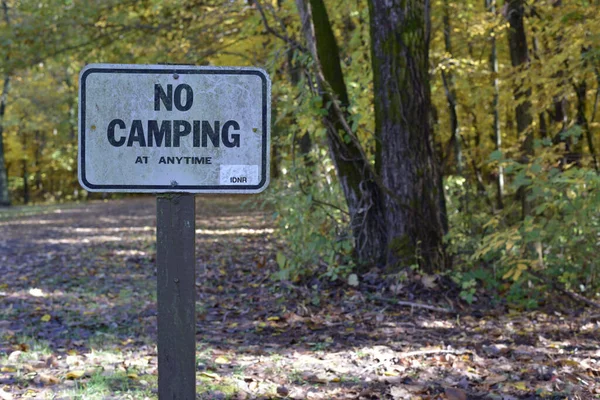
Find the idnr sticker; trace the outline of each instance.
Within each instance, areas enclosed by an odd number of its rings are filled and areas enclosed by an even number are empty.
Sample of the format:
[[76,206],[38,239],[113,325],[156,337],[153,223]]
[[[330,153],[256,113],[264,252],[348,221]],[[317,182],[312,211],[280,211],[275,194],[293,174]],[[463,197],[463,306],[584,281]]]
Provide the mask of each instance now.
[[259,180],[259,170],[257,165],[220,165],[220,185],[227,185],[236,184],[243,185],[256,185]]

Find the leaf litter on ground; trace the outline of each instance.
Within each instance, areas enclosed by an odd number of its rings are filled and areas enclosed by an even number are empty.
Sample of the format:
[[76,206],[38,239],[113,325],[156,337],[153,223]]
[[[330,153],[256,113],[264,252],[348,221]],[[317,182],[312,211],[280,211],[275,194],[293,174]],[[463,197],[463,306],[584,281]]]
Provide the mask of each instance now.
[[[219,196],[197,199],[197,308],[197,392],[200,399],[443,399],[598,398],[600,394],[600,351],[597,346],[600,318],[587,312],[569,313],[562,311],[508,312],[496,309],[474,309],[460,303],[452,293],[444,293],[438,277],[425,275],[400,283],[374,271],[340,281],[297,284],[270,279],[277,267],[276,256],[283,245],[275,239],[270,213],[246,207],[242,196]],[[71,399],[157,399],[155,227],[155,199],[138,196],[128,199],[49,208],[36,214],[21,212],[0,221],[0,399],[36,398]]]

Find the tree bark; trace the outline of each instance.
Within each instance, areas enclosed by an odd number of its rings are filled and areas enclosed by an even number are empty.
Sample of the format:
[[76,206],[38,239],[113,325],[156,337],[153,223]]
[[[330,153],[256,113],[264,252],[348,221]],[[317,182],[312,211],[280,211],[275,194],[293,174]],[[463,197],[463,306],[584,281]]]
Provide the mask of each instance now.
[[362,264],[380,264],[385,261],[387,243],[381,190],[377,184],[368,160],[360,146],[348,131],[346,121],[349,100],[340,64],[339,51],[331,26],[323,0],[296,0],[304,34],[316,67],[317,83],[323,98],[323,106],[327,111],[324,121],[326,126],[329,150],[348,206],[357,259]]
[[[525,5],[524,0],[506,0],[506,14],[510,27],[508,30],[508,39],[512,66],[516,68],[523,67],[529,63],[529,53],[525,30],[524,21]],[[514,91],[515,99],[518,103],[515,110],[518,136],[522,141],[521,146],[521,162],[527,163],[531,155],[533,155],[533,141],[532,124],[533,120],[531,112],[531,89],[522,87],[523,83],[520,81]],[[527,194],[524,187],[520,187],[517,192],[517,197],[521,201],[522,211],[522,218],[529,214],[531,206],[527,200]]]
[[21,161],[22,169],[23,191],[23,200],[24,204],[28,204],[30,200],[29,175],[28,167],[27,150],[28,145],[27,138],[27,134],[24,132],[20,132],[22,148],[22,157]]
[[[508,33],[508,38],[512,67],[520,67],[529,63],[529,53],[524,23],[524,0],[507,0],[507,16],[510,26]],[[531,95],[531,90],[518,87],[515,90],[515,98],[519,103],[516,107],[516,116],[517,128],[519,137],[524,137],[522,149],[528,156],[533,153],[533,139],[531,131],[532,120],[531,109],[531,102],[529,99]]]
[[[500,122],[499,111],[499,95],[498,62],[496,38],[494,28],[491,31],[491,39],[490,68],[492,73],[493,89],[494,89],[492,102],[493,116],[493,135],[495,147],[495,150],[500,151],[502,150],[502,142]],[[504,173],[503,166],[499,164],[496,180],[496,206],[499,210],[504,208],[503,200],[504,194]],[[496,11],[495,0],[484,0],[486,9],[494,18]]]
[[598,109],[598,106],[600,98],[600,69],[596,67],[594,70],[596,78],[596,82],[597,86],[596,91],[594,103],[591,119],[591,122],[595,122],[596,113]]
[[590,154],[592,156],[592,160],[595,171],[599,174],[600,168],[596,153],[592,133],[585,113],[587,106],[587,101],[586,97],[587,91],[587,84],[585,80],[583,80],[578,84],[573,84],[577,97],[577,111],[576,122],[581,128],[586,139]]
[[[450,131],[454,146],[454,151],[456,166],[456,173],[460,176],[463,172],[463,160],[461,140],[459,132],[459,124],[457,112],[455,81],[454,74],[450,69],[448,73],[442,68],[442,78],[445,90],[450,118]],[[443,16],[444,40],[446,53],[453,57],[451,37],[450,10],[449,0],[444,0],[443,7]]]
[[[10,75],[7,71],[4,76],[3,87],[0,97],[0,206],[10,206],[11,203],[8,188],[8,176],[5,158],[5,154],[3,138],[3,125],[10,82]],[[2,0],[1,4],[3,11],[5,23],[10,26],[10,21],[8,13],[8,7],[6,1]]]
[[417,262],[427,273],[445,266],[445,254],[442,242],[444,231],[443,217],[439,205],[438,167],[433,150],[430,115],[431,109],[428,68],[429,68],[430,5],[428,0],[369,0],[372,58],[374,79],[375,123],[376,138],[382,142],[380,172],[385,191],[386,226],[390,244],[387,259],[388,264],[411,264]]
[[10,206],[11,203],[8,188],[8,176],[5,155],[3,136],[4,125],[3,125],[7,99],[9,88],[10,77],[7,73],[4,78],[3,89],[0,95],[0,206]]
[[43,135],[42,131],[36,130],[34,135],[35,139],[35,143],[36,147],[34,155],[35,175],[34,179],[36,190],[37,196],[41,196],[43,188],[42,175],[42,168],[43,168],[41,159],[43,150],[45,146],[46,142],[45,136]]
[[[310,156],[310,152],[313,146],[310,132],[307,131],[302,134],[300,138],[296,139],[297,143],[293,143],[294,146],[298,145],[298,148],[302,158],[304,166],[308,168],[311,174],[312,172],[312,167],[314,167],[314,163]],[[286,68],[290,81],[294,87],[300,83],[301,71],[301,66],[298,61],[294,60],[293,52],[290,48],[287,53],[287,68]],[[296,125],[295,117],[293,119],[292,125]],[[308,175],[308,179],[310,182],[310,175]]]
[[540,112],[538,116],[539,122],[539,135],[541,139],[546,139],[549,137],[548,132],[548,128],[546,120],[546,114],[544,111]]

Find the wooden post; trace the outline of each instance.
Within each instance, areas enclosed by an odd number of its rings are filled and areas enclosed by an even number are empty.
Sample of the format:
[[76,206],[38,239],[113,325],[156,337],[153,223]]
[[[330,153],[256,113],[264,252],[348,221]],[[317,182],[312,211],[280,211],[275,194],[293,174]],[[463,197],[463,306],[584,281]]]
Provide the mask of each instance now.
[[195,384],[195,203],[193,194],[166,194],[157,196],[157,257],[158,337],[158,388],[159,400],[194,400],[196,391]]

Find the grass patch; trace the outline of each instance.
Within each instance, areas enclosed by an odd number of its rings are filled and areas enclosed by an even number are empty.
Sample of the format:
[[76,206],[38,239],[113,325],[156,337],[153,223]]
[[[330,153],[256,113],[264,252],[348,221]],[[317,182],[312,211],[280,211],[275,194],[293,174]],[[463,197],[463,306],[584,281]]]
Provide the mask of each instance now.
[[41,357],[51,355],[53,352],[48,341],[42,340],[38,340],[29,336],[17,336],[9,339],[11,343],[15,343],[13,350],[9,350],[7,354],[2,354],[0,357],[0,361],[7,362],[8,358],[8,355],[14,351],[20,350],[22,352],[19,356],[18,360],[20,363],[40,359]]
[[220,381],[216,381],[208,377],[200,375],[197,379],[198,384],[196,388],[197,395],[202,399],[214,399],[219,392],[221,394],[220,398],[231,399],[235,398],[234,396],[240,391],[236,383],[226,378]]
[[74,381],[75,385],[73,388],[57,393],[57,398],[65,397],[65,398],[81,400],[100,400],[108,398],[139,399],[157,399],[156,394],[152,393],[151,387],[157,387],[157,377],[150,375],[139,376],[122,372],[117,372],[109,374],[102,372],[91,374],[88,379]]
[[4,221],[9,220],[37,215],[42,215],[52,213],[58,210],[63,210],[76,208],[82,205],[82,203],[73,203],[47,204],[22,206],[2,207],[0,209],[0,221]]

